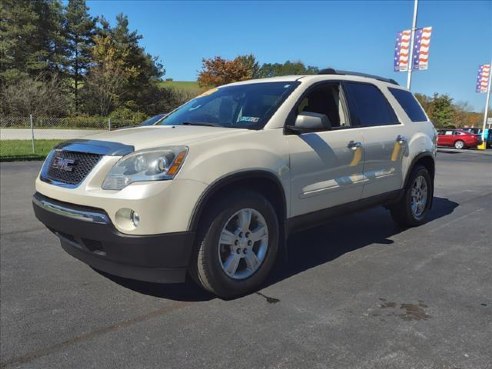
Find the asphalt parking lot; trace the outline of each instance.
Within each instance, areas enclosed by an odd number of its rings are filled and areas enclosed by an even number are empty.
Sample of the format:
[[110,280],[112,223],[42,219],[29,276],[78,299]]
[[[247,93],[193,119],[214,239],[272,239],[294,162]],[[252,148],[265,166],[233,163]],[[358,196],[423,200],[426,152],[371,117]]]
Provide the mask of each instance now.
[[31,205],[33,183],[41,162],[1,163],[1,368],[374,368],[492,368],[492,155],[488,152],[440,150],[437,162],[436,196],[429,223],[418,228],[402,230],[395,226],[386,210],[379,208],[334,220],[325,226],[293,235],[289,241],[289,261],[279,264],[267,286],[257,293],[230,302],[217,299],[190,285],[158,285],[131,281],[100,274],[65,253],[54,236],[34,218]]

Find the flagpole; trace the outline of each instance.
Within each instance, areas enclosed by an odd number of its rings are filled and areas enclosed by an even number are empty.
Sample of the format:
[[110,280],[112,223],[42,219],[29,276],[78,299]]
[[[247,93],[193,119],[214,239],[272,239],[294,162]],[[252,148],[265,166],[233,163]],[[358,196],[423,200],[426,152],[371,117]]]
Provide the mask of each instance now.
[[[482,136],[482,140],[483,142],[481,146],[485,149],[487,144],[485,141],[485,132],[488,114],[490,95],[491,91],[492,73],[492,61],[491,59],[489,70],[488,86],[487,88],[486,103],[485,107],[483,123]],[[489,130],[489,134],[490,136],[490,132]]]
[[407,89],[411,89],[411,82],[413,66],[413,57],[414,43],[415,35],[417,20],[418,4],[418,0],[414,0],[414,7],[413,20],[411,32],[411,36],[409,52],[408,70],[407,83]]

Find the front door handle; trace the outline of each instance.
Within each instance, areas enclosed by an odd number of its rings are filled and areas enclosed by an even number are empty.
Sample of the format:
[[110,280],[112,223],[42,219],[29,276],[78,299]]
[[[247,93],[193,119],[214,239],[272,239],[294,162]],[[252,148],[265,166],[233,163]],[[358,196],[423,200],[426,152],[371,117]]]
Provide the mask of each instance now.
[[357,141],[350,141],[347,146],[350,149],[354,151],[362,147],[362,143]]
[[396,139],[396,142],[401,145],[407,142],[407,138],[401,135],[398,135]]

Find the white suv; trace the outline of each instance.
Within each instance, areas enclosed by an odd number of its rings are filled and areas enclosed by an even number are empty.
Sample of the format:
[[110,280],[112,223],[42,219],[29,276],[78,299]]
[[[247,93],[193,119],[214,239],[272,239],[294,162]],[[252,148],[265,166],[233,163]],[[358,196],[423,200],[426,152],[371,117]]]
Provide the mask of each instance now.
[[60,238],[62,247],[70,254],[98,270],[133,279],[165,283],[183,282],[188,274],[203,287],[222,297],[231,297],[247,293],[259,288],[271,269],[289,234],[299,229],[318,225],[333,215],[377,205],[386,205],[395,220],[404,227],[422,224],[432,203],[436,145],[436,131],[413,95],[393,81],[377,77],[327,69],[315,76],[289,76],[234,83],[211,90],[176,109],[155,126],[133,128],[100,134],[89,139],[66,142],[56,147],[47,158],[37,179],[33,202],[36,217]]

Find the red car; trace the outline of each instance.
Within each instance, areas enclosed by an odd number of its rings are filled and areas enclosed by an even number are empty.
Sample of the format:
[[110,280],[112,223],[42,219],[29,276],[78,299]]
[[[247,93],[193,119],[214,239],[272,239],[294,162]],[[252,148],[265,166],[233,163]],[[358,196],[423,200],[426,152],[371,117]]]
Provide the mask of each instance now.
[[450,130],[439,130],[438,133],[437,146],[448,146],[453,147],[457,149],[470,148],[475,148],[482,142],[475,134],[461,130]]

